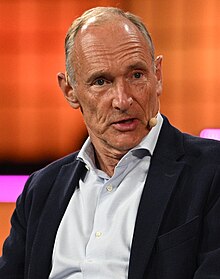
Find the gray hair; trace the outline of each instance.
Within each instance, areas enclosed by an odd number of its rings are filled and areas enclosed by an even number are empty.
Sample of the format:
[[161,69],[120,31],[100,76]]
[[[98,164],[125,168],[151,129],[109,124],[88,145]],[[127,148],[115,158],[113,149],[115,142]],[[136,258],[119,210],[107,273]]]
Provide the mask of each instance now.
[[119,15],[127,19],[133,23],[139,30],[147,41],[152,59],[154,62],[154,47],[153,42],[149,33],[147,29],[141,19],[137,16],[129,12],[125,12],[119,8],[111,7],[97,7],[88,10],[83,13],[80,17],[73,21],[67,33],[65,40],[65,46],[66,66],[66,70],[70,80],[69,80],[72,85],[74,82],[74,70],[71,61],[74,45],[74,41],[76,36],[78,32],[88,21],[94,17],[96,17],[96,22],[102,22],[109,19],[114,15]]

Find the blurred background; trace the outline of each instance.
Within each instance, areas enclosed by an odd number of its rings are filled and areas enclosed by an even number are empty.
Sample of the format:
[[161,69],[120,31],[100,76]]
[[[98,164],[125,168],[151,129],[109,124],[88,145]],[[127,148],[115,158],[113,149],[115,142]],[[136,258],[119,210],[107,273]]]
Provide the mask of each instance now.
[[[162,54],[164,58],[163,69],[163,81],[164,87],[161,102],[161,112],[167,116],[173,124],[183,131],[197,136],[205,128],[220,128],[219,110],[220,106],[220,81],[219,77],[220,53],[220,0],[212,0],[101,0],[0,0],[0,175],[28,174],[44,166],[48,163],[80,148],[87,135],[80,112],[70,108],[58,87],[56,77],[58,71],[65,71],[64,62],[64,39],[68,28],[73,20],[87,9],[97,6],[115,6],[134,13],[140,16],[146,24],[153,38],[157,55]],[[13,201],[12,203],[0,203],[0,249],[4,238],[9,232],[9,217],[15,206]]]

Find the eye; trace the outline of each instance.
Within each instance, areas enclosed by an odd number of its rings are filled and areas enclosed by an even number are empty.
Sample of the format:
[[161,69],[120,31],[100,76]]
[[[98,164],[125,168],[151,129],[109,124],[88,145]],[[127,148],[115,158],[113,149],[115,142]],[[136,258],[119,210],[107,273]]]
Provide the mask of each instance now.
[[100,78],[96,80],[95,80],[93,84],[99,86],[100,86],[104,85],[106,81],[104,80],[106,79]]
[[140,79],[143,75],[143,73],[139,72],[135,72],[133,75],[134,78],[136,79]]

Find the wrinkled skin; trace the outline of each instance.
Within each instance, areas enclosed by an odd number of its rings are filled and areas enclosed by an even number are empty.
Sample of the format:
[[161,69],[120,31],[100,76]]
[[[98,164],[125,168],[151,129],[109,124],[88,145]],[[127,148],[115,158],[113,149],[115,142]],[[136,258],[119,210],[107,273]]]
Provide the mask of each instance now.
[[75,84],[71,87],[66,81],[64,74],[59,74],[59,84],[71,106],[76,109],[81,108],[87,128],[96,152],[97,160],[100,168],[110,175],[112,175],[116,164],[124,154],[141,142],[142,139],[148,134],[149,130],[148,121],[157,114],[159,107],[159,98],[162,89],[161,76],[161,67],[162,57],[158,56],[154,64],[150,54],[149,47],[145,39],[138,29],[128,20],[119,16],[115,16],[113,20],[96,25],[92,23],[85,25],[78,33],[75,40],[75,45],[72,59],[75,72]]

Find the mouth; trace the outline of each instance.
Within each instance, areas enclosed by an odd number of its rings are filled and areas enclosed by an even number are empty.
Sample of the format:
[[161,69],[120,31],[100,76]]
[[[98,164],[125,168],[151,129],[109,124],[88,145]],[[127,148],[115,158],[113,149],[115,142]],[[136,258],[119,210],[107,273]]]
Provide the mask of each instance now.
[[115,129],[119,131],[125,132],[127,131],[131,131],[135,130],[137,126],[139,121],[137,120],[139,119],[134,118],[131,118],[127,119],[123,119],[113,123],[114,124],[112,124]]
[[135,118],[131,118],[127,119],[123,119],[119,121],[115,122],[116,123],[131,123],[134,119]]

